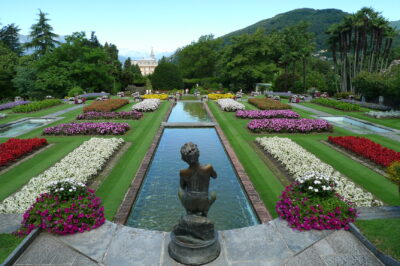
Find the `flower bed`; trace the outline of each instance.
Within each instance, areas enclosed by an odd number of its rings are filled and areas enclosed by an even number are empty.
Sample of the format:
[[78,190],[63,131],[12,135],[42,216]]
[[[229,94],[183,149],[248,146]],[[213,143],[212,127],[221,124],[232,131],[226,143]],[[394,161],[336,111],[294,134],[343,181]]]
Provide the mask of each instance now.
[[75,118],[78,120],[88,120],[109,119],[132,119],[136,120],[140,119],[143,115],[142,113],[137,111],[121,112],[101,112],[91,111],[79,115]]
[[394,161],[400,161],[400,153],[388,148],[384,147],[379,144],[372,141],[367,138],[363,137],[349,136],[343,136],[335,137],[329,136],[328,141],[339,146],[344,148],[374,162],[379,165],[383,167],[387,167]]
[[262,148],[280,162],[283,167],[292,175],[295,180],[299,180],[308,172],[313,172],[326,175],[335,179],[337,183],[336,191],[346,200],[353,203],[357,206],[380,206],[384,204],[381,201],[375,200],[372,194],[364,191],[356,186],[354,183],[336,171],[329,165],[325,163],[293,141],[287,138],[271,137],[265,137],[261,138],[257,138],[256,141]]
[[389,111],[385,112],[377,111],[370,111],[364,114],[376,118],[380,119],[381,118],[400,118],[400,111]]
[[326,98],[318,98],[311,100],[311,102],[317,104],[345,111],[360,111],[360,106],[358,105],[344,102]]
[[84,107],[83,110],[85,112],[95,111],[100,112],[110,112],[115,110],[129,103],[129,100],[125,99],[107,99],[109,100],[101,101],[96,101],[92,102],[89,106]]
[[63,102],[59,99],[46,99],[48,100],[44,100],[16,106],[12,108],[12,111],[16,113],[25,113],[37,111],[50,107],[61,104]]
[[299,119],[275,118],[273,119],[259,119],[253,120],[248,123],[248,127],[251,131],[259,133],[260,132],[264,132],[285,133],[283,132],[292,133],[302,133],[319,132],[332,131],[333,126],[326,121],[321,119],[305,119],[307,118]]
[[325,197],[321,196],[311,195],[302,189],[301,183],[296,182],[286,187],[276,205],[276,210],[280,218],[287,220],[290,227],[296,230],[302,231],[314,229],[317,230],[338,230],[342,229],[349,230],[349,223],[354,222],[357,215],[356,209],[352,208],[349,204],[342,200],[339,195],[334,195]]
[[18,139],[12,138],[3,143],[0,144],[0,167],[4,166],[15,161],[17,159],[32,152],[37,149],[43,146],[48,144],[46,139],[42,138],[41,139],[37,138],[27,139]]
[[30,101],[18,101],[16,102],[10,102],[5,104],[1,104],[0,107],[0,111],[3,110],[10,109],[16,106],[23,105],[30,103],[32,102]]
[[52,181],[61,181],[69,179],[86,184],[89,180],[98,174],[106,163],[125,140],[118,138],[91,138],[90,140],[86,141],[77,148],[71,152],[60,161],[36,177],[31,178],[29,182],[25,185],[17,192],[3,200],[0,204],[0,213],[23,213],[31,205],[40,194],[48,192],[48,183]]
[[259,119],[268,118],[289,118],[296,119],[301,118],[299,114],[291,110],[240,110],[236,112],[236,117],[241,118]]
[[292,109],[292,107],[290,105],[282,103],[281,102],[266,98],[252,98],[248,100],[249,103],[255,106],[260,109],[265,110],[281,110]]
[[102,122],[86,122],[84,123],[77,123],[61,124],[51,127],[44,129],[43,134],[46,135],[106,135],[122,135],[131,128],[127,123]]
[[96,93],[92,92],[94,93],[87,93],[79,95],[78,97],[83,98],[85,98],[89,100],[90,99],[96,99],[98,97],[108,96],[111,94],[103,92],[99,93]]
[[243,110],[245,109],[245,106],[242,104],[232,99],[220,99],[216,101],[220,107],[223,111],[234,112],[232,111]]
[[40,228],[48,232],[61,235],[73,234],[79,232],[89,231],[102,225],[105,221],[104,212],[104,208],[101,204],[101,200],[95,195],[93,190],[89,189],[82,183],[76,182],[73,179],[49,184],[49,192],[41,194],[32,205],[24,214],[21,228],[15,234],[22,236],[28,235],[34,228]]
[[169,95],[167,94],[146,94],[140,97],[143,99],[157,99],[164,100],[168,99]]
[[343,99],[340,101],[345,102],[355,104],[360,106],[363,107],[377,110],[386,111],[390,110],[392,108],[389,106],[387,106],[379,104],[364,102],[347,99]]
[[145,112],[154,111],[158,109],[161,103],[160,99],[146,99],[144,100],[134,105],[133,104],[132,110],[140,111],[141,112]]
[[208,94],[208,99],[213,100],[223,99],[228,98],[234,98],[234,95],[230,93],[224,94],[220,94],[214,93],[212,94]]

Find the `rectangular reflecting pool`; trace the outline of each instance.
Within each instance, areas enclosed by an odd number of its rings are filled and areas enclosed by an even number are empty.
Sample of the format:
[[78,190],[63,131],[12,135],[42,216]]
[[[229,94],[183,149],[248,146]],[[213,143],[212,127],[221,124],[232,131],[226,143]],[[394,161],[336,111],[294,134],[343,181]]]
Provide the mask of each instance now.
[[379,127],[366,123],[361,122],[356,120],[345,117],[320,117],[320,118],[328,121],[340,127],[342,127],[346,129],[355,130],[365,133],[374,133],[372,132],[385,133],[390,132],[392,131]]
[[179,101],[174,107],[169,117],[168,122],[210,122],[211,120],[206,111],[204,108],[203,103],[199,101]]
[[22,120],[15,122],[9,123],[4,125],[0,125],[0,137],[14,137],[28,132],[34,129],[42,126],[51,122],[55,121],[55,119],[53,118],[29,118],[27,119]]
[[189,166],[181,160],[180,147],[187,142],[192,142],[198,145],[200,152],[200,164],[212,164],[219,177],[210,181],[210,191],[217,191],[217,199],[211,207],[208,216],[215,224],[217,230],[223,230],[250,226],[260,223],[242,187],[235,171],[214,128],[166,128],[163,133],[135,202],[128,219],[126,225],[141,228],[165,231],[171,231],[174,225],[185,212],[177,195],[179,187],[179,171]]

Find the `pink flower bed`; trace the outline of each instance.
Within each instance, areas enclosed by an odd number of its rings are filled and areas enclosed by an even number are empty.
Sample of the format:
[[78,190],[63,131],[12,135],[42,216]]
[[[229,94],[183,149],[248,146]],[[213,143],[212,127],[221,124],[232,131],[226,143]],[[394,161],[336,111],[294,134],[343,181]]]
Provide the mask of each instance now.
[[241,118],[259,119],[268,118],[292,118],[296,119],[300,118],[300,115],[294,111],[290,110],[238,110],[236,113],[236,117]]
[[259,119],[253,120],[248,123],[248,127],[251,131],[256,132],[265,132],[284,133],[282,132],[295,133],[295,132],[302,133],[317,132],[332,131],[333,127],[327,121],[320,119],[305,119],[307,118],[299,119],[276,118],[274,119]]
[[300,191],[298,182],[296,182],[286,187],[276,205],[276,210],[280,218],[287,220],[289,226],[295,230],[303,231],[312,229],[319,230],[337,230],[342,229],[349,230],[349,223],[354,222],[357,215],[357,211],[341,199],[337,194],[329,198],[314,198]]
[[127,123],[102,122],[101,122],[88,122],[84,123],[79,123],[61,124],[51,127],[44,129],[43,134],[46,135],[122,135],[131,128],[129,126]]

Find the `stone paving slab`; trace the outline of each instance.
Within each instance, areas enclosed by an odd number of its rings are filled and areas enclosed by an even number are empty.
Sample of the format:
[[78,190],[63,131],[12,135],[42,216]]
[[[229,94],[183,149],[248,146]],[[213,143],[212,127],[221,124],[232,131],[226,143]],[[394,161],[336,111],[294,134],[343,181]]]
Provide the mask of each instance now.
[[379,207],[360,207],[356,209],[359,211],[359,215],[358,219],[364,220],[377,219],[396,218],[400,218],[400,206],[383,206]]
[[42,117],[56,117],[68,112],[78,109],[86,105],[83,104],[79,104],[71,107],[57,112],[44,116]]
[[22,214],[0,214],[0,233],[11,233],[15,231],[20,227],[22,219]]
[[[271,222],[255,226],[219,232],[221,248],[221,254],[217,259],[206,265],[215,266],[235,265],[246,266],[293,265],[382,265],[378,259],[353,235],[346,231],[318,231],[298,232],[288,228],[285,221],[276,219]],[[182,265],[169,257],[168,250],[168,245],[170,241],[170,234],[166,232],[153,231],[129,227],[108,222],[100,228],[87,232],[70,236],[55,236],[45,233],[41,233],[21,256],[17,261],[15,265],[114,265],[122,266],[127,265],[151,265],[178,266]]]

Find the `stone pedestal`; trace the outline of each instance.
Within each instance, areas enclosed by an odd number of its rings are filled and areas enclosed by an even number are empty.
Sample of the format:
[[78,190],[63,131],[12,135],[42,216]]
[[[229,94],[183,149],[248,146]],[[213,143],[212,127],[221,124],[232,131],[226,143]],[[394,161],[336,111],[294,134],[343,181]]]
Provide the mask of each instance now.
[[205,264],[214,260],[219,256],[221,248],[218,239],[218,234],[214,229],[214,225],[207,217],[192,215],[184,215],[179,221],[179,222],[171,233],[171,242],[169,243],[168,250],[171,257],[181,263],[189,265],[200,265]]

